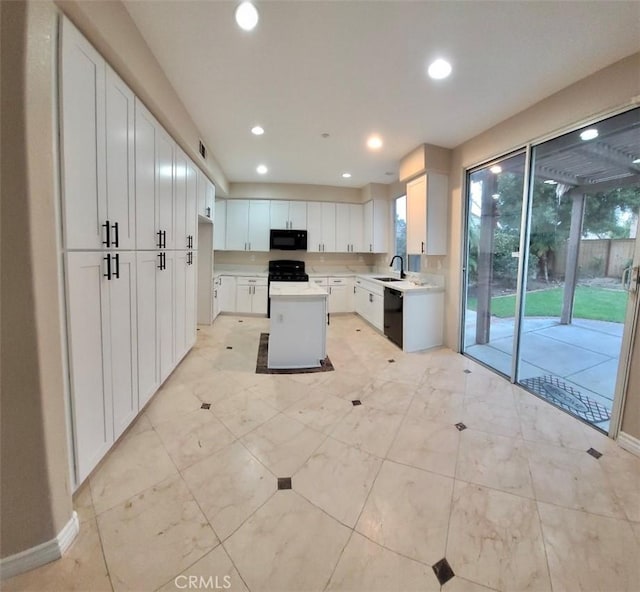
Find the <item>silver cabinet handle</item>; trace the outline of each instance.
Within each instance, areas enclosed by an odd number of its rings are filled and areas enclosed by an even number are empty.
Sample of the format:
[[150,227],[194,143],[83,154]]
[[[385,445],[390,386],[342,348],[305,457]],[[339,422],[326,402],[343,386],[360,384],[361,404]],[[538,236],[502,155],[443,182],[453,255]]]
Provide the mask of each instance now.
[[424,253],[425,251],[425,245],[424,240],[421,244],[421,252]]

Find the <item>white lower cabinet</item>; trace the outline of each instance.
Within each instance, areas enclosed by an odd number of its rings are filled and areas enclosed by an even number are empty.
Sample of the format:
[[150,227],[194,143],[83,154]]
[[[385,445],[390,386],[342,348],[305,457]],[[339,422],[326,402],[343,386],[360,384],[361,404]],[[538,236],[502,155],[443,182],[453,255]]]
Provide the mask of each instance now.
[[255,277],[237,277],[236,300],[236,313],[267,314],[267,301],[268,295],[267,278]]
[[158,293],[156,301],[157,305],[158,333],[158,347],[160,379],[160,383],[164,382],[174,368],[175,354],[175,293],[176,253],[172,251],[163,251],[164,259],[162,263],[162,269],[158,269],[158,278],[157,287]]
[[219,284],[217,289],[219,305],[219,312],[225,312],[236,313],[236,278],[232,276],[219,276]]
[[384,319],[384,305],[383,288],[377,286],[367,281],[356,278],[355,283],[355,311],[376,328],[380,331],[383,331]]
[[197,253],[193,251],[175,251],[175,258],[175,357],[177,363],[195,343],[196,335],[196,296],[195,291],[196,283]]
[[130,252],[111,253],[105,252],[72,252],[66,254],[67,304],[70,375],[76,456],[76,466],[78,483],[86,477],[137,413],[138,407],[136,337],[136,270],[134,254]]
[[353,294],[353,290],[354,282],[352,278],[342,277],[330,277],[328,280],[328,290],[329,294],[328,301],[328,307],[329,313],[346,313],[354,311]]
[[160,383],[157,352],[158,340],[157,306],[158,293],[159,267],[161,263],[161,253],[154,251],[139,251],[135,254],[137,259],[138,327],[138,351],[139,371],[138,376],[139,398],[139,408],[143,407],[158,388]]

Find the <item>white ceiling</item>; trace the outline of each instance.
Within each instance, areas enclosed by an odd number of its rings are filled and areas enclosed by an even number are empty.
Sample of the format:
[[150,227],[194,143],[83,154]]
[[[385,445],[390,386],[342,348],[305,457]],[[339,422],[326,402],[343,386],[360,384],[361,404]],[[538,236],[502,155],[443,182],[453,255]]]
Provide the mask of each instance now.
[[[261,17],[258,26],[251,34],[238,29],[234,20],[235,1],[135,1],[125,0],[124,4],[203,135],[203,139],[231,182],[286,182],[359,187],[371,182],[388,183],[397,178],[399,158],[423,142],[451,148],[566,86],[640,49],[640,2],[533,2],[311,1],[255,1]],[[434,82],[426,76],[426,66],[436,57],[445,57],[454,65],[451,78]],[[365,148],[366,137],[374,131],[384,138],[384,147],[375,154]],[[252,135],[249,129],[259,123],[267,132],[259,138]],[[259,162],[268,165],[269,173],[261,177],[255,170]],[[354,176],[347,181],[340,177],[345,170]]]

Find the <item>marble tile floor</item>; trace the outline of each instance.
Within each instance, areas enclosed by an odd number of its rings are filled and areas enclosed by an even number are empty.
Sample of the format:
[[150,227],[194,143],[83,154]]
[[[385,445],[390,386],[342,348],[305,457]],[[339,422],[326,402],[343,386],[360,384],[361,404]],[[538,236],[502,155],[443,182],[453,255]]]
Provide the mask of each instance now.
[[[336,316],[328,329],[328,353],[336,369],[332,372],[289,375],[257,375],[255,369],[259,333],[268,330],[268,319],[222,316],[210,327],[201,327],[196,345],[129,430],[73,498],[81,523],[81,534],[62,559],[2,583],[2,590],[110,591],[227,590],[259,592],[346,591],[584,591],[624,592],[640,590],[640,460],[598,432],[511,384],[471,360],[444,349],[406,355],[354,315]],[[445,558],[454,576],[442,585],[431,568]],[[291,478],[291,489],[278,489],[278,478]],[[603,454],[598,460],[585,452],[591,447]]]

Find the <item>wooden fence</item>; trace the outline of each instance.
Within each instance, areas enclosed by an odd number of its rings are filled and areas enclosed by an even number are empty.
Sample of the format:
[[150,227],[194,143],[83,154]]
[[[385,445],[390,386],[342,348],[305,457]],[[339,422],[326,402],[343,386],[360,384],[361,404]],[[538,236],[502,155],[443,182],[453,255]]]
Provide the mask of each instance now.
[[[584,239],[580,241],[579,264],[579,277],[602,277],[621,278],[623,270],[629,265],[633,257],[636,239]],[[565,275],[566,252],[567,244],[563,243],[556,251],[552,269],[554,277],[561,278]]]

